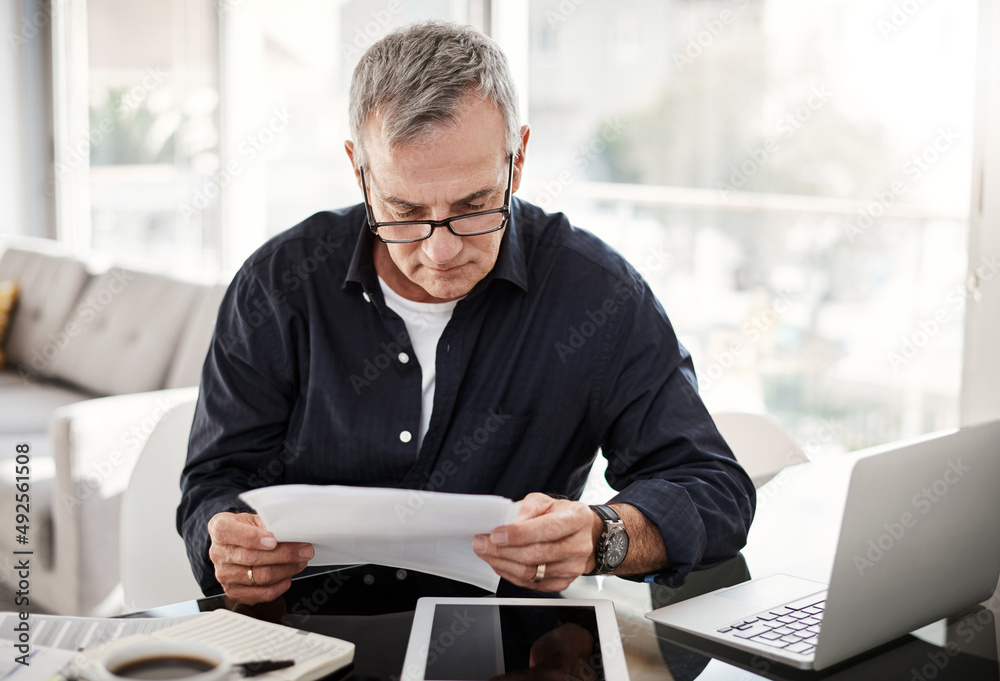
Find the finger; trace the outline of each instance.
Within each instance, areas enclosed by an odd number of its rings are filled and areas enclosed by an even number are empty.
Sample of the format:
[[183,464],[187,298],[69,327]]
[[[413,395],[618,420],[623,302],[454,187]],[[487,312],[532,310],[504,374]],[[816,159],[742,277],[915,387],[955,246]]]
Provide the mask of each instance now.
[[[518,503],[518,514],[515,524],[544,514],[550,511],[553,507],[557,500],[545,494],[537,493],[530,493]],[[506,543],[506,533],[510,525],[494,528],[490,535],[496,543]]]
[[566,504],[554,508],[544,514],[495,529],[490,535],[490,540],[495,544],[502,546],[523,546],[537,543],[558,541],[575,533],[585,531],[589,533],[592,523],[590,517],[582,514],[575,504]]
[[209,556],[214,564],[263,565],[271,565],[307,561],[314,557],[315,553],[311,545],[307,543],[288,542],[279,544],[276,548],[270,551],[254,549],[250,549],[239,546],[212,544],[209,550]]
[[517,521],[520,521],[535,517],[547,512],[555,504],[557,500],[545,494],[539,493],[529,493],[526,497],[519,502],[519,508]]
[[558,542],[534,544],[523,547],[495,546],[487,542],[484,546],[480,544],[474,545],[475,553],[492,564],[494,558],[528,566],[536,566],[543,563],[550,564],[563,564],[570,566],[566,574],[573,571],[578,575],[586,571],[592,548],[588,540],[579,534]]
[[509,581],[513,578],[522,582],[531,582],[538,573],[540,565],[545,565],[543,578],[538,583],[546,580],[567,578],[574,579],[581,574],[574,569],[571,561],[562,561],[534,563],[527,564],[501,557],[495,557],[483,558],[496,572]]
[[[298,574],[308,565],[305,561],[291,564],[249,566],[245,565],[227,564],[217,567],[216,572],[216,578],[223,584],[228,584],[232,586],[269,586],[286,580]],[[249,575],[252,566],[253,584]]]
[[226,595],[236,602],[249,605],[273,601],[279,597],[289,589],[292,581],[288,579],[272,585],[252,587],[250,586],[234,586],[224,587]]
[[539,565],[526,565],[498,558],[491,558],[486,560],[499,576],[515,585],[535,590],[548,592],[561,591],[567,588],[581,573],[568,569],[565,565],[560,563],[546,564],[544,577],[535,583],[534,578],[537,574]]
[[263,522],[254,514],[219,513],[212,517],[208,524],[209,535],[214,543],[269,550],[276,547],[277,541],[273,535],[263,526]]

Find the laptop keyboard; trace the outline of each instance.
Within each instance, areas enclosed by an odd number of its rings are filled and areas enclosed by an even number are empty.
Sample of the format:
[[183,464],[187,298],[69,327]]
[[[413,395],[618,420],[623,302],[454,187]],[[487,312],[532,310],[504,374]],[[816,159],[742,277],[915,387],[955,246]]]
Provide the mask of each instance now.
[[716,630],[722,634],[799,654],[808,655],[814,651],[823,615],[826,595],[823,593],[810,596],[774,609],[770,609],[748,618],[739,620]]

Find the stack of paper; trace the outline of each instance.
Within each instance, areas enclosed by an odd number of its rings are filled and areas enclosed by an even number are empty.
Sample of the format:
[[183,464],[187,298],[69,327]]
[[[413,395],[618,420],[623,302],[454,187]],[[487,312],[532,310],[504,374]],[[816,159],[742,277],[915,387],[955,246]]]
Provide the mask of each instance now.
[[[113,618],[91,618],[34,614],[30,615],[31,629],[31,652],[27,665],[21,665],[13,654],[8,659],[0,659],[0,681],[37,681],[41,679],[63,679],[57,673],[82,651],[92,649],[107,643],[138,634],[148,634],[204,615],[197,613],[178,617],[117,619]],[[17,612],[0,613],[0,640],[15,641],[15,627],[19,621]]]
[[341,565],[368,563],[412,569],[470,583],[495,593],[499,578],[489,565],[476,555],[472,548],[473,536],[513,522],[517,517],[518,505],[509,499],[496,496],[454,494],[413,490],[338,486],[282,485],[257,489],[241,494],[240,498],[257,512],[266,526],[280,542],[309,542],[316,549],[312,564]]

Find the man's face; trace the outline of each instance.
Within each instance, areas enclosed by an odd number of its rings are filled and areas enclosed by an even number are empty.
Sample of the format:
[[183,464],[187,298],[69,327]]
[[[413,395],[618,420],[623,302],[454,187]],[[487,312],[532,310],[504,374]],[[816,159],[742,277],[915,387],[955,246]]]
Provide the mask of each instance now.
[[[368,163],[364,173],[376,221],[419,220],[441,220],[477,211],[502,207],[507,181],[508,159],[505,150],[503,118],[496,106],[487,100],[471,100],[461,106],[455,121],[435,129],[427,139],[392,150],[383,143],[375,125],[369,124],[366,136]],[[421,302],[445,302],[463,297],[492,270],[497,258],[504,230],[474,237],[457,237],[445,227],[438,227],[427,240],[404,244],[387,244],[377,241],[373,255],[377,272],[393,290],[406,298]],[[515,162],[512,192],[519,186],[523,153]],[[348,153],[353,157],[353,148],[348,142]],[[526,142],[527,129],[521,132]]]

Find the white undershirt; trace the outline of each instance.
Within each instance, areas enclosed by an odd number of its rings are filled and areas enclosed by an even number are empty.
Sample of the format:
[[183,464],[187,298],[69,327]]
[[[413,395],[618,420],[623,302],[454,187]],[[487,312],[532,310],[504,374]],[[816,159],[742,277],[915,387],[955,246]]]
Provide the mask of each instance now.
[[421,411],[417,444],[418,452],[429,426],[433,407],[436,373],[436,351],[439,340],[453,313],[458,300],[442,303],[422,303],[409,300],[399,295],[388,286],[382,278],[378,277],[379,284],[382,290],[387,306],[401,317],[404,322],[422,374],[422,388]]

